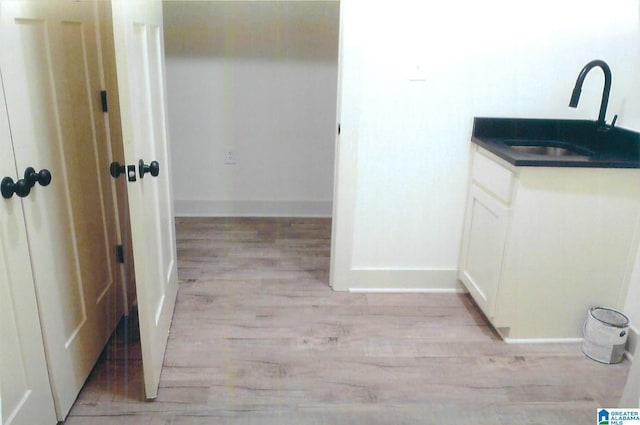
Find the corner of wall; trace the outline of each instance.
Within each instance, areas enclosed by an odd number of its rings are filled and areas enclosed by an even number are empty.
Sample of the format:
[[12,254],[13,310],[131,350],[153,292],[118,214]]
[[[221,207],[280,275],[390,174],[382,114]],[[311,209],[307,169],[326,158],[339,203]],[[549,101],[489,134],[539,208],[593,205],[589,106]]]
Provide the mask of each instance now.
[[640,335],[640,331],[636,328],[632,326],[629,329],[628,333],[628,337],[626,345],[625,355],[628,359],[633,360],[637,351],[637,343]]

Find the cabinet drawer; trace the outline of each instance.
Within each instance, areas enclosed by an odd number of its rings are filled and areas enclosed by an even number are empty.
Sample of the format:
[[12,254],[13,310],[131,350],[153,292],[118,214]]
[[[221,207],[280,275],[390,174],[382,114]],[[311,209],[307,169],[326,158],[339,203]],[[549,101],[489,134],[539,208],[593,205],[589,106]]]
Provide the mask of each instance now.
[[473,158],[471,174],[473,180],[485,190],[507,204],[511,202],[512,191],[514,180],[514,173],[510,170],[489,157],[489,153],[484,151],[476,146],[473,150]]

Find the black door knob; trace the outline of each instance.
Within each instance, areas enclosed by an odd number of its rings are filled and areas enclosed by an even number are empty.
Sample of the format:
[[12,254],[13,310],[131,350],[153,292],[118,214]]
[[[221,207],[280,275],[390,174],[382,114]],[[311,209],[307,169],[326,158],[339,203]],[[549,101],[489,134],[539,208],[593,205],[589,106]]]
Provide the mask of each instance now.
[[154,177],[158,176],[159,174],[159,164],[157,161],[153,161],[148,165],[144,164],[144,162],[141,158],[138,165],[140,178],[143,178],[145,173],[149,173]]
[[121,165],[119,162],[115,161],[110,164],[110,173],[112,177],[117,178],[122,174],[126,174],[126,165]]
[[15,183],[11,177],[5,177],[0,183],[0,191],[3,198],[8,199],[12,197],[14,193],[20,197],[26,197],[30,192],[31,186],[23,179],[21,179],[16,182]]
[[51,174],[47,169],[43,169],[38,172],[37,173],[33,167],[29,167],[25,169],[24,178],[25,182],[30,186],[28,187],[33,187],[37,181],[41,186],[46,186],[50,184],[51,180]]

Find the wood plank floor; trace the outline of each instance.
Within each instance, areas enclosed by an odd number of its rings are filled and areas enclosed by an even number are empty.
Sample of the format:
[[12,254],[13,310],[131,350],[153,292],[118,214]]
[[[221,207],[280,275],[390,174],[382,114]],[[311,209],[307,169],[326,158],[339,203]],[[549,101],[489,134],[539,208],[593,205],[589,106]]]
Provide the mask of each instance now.
[[139,345],[134,326],[121,325],[92,374],[65,423],[69,425],[90,425],[319,424],[594,424],[597,407],[616,407],[630,364],[602,365],[583,356],[579,344],[537,345],[509,345],[501,341],[466,294],[351,294],[332,291],[328,286],[330,219],[262,219],[178,218],[177,229],[180,288],[157,399],[144,402]]

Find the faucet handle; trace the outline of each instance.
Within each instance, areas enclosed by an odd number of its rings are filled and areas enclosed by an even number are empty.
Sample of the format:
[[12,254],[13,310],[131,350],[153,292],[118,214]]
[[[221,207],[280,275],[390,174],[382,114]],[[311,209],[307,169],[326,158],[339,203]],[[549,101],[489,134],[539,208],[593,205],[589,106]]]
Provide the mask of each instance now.
[[617,113],[613,118],[611,124],[607,124],[606,121],[603,123],[599,124],[597,128],[598,132],[607,132],[614,128],[616,122],[618,117]]

